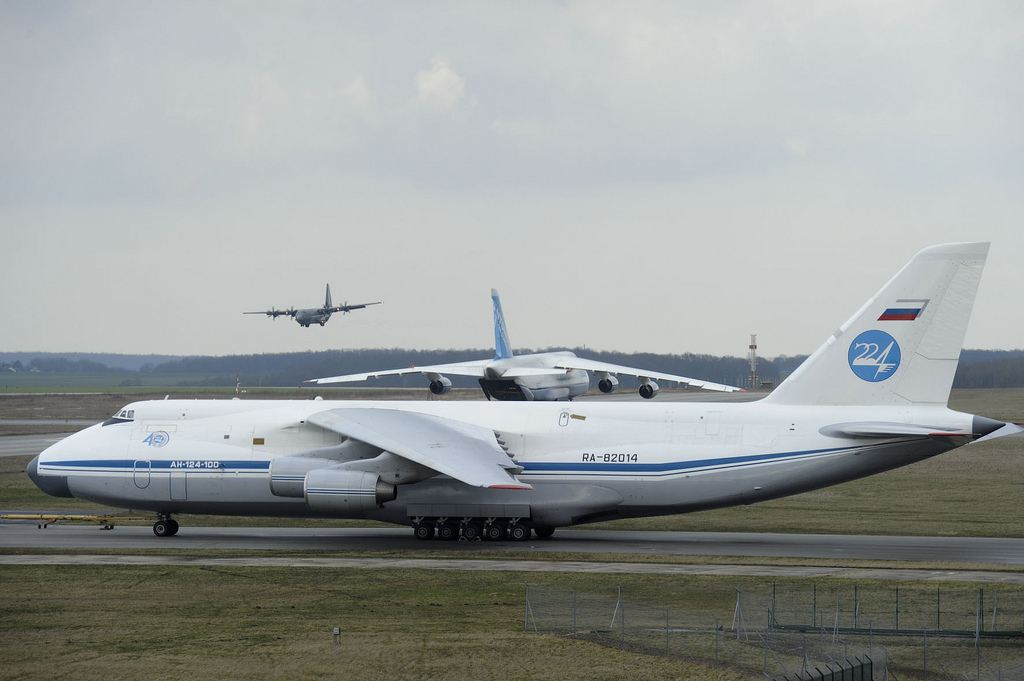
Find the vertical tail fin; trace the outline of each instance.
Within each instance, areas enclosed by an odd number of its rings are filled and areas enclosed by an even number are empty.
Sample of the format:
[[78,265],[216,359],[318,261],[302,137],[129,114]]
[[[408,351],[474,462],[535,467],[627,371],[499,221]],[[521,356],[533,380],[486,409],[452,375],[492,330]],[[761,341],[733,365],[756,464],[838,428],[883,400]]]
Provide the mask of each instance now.
[[501,306],[500,299],[496,290],[492,288],[491,295],[493,304],[495,343],[495,359],[506,359],[512,357],[511,345],[509,339],[504,317]]
[[332,306],[332,301],[329,284],[326,285],[325,309],[330,309]]
[[767,402],[789,404],[865,405],[947,404],[964,337],[989,247],[989,243],[957,243],[935,246],[922,250],[849,320],[766,398]]

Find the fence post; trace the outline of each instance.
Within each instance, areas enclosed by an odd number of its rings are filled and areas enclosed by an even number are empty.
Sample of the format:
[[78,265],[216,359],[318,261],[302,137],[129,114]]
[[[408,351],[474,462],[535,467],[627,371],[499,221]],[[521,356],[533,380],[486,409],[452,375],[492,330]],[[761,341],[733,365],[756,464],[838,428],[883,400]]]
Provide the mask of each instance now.
[[[624,651],[625,627],[625,620],[624,605],[622,605],[619,613],[620,621],[620,648]],[[620,586],[620,596],[621,594],[621,584]],[[621,599],[620,602],[621,605]]]
[[833,644],[835,644],[838,633],[840,613],[840,596],[837,590],[836,601],[836,608],[834,620],[833,635]]
[[816,605],[816,584],[812,584],[812,626],[817,628],[818,624],[817,612]]
[[721,629],[720,623],[716,615],[715,620],[715,661],[716,667],[720,664],[719,659],[719,637]]
[[923,673],[926,677],[927,673],[928,651],[928,646],[927,629],[925,629],[924,632],[923,658]]
[[573,600],[573,634],[576,635],[577,633],[577,616],[578,612],[577,605],[577,593],[573,588],[572,592]]
[[899,632],[899,589],[898,585],[895,589],[895,615],[894,630]]
[[621,583],[617,588],[617,600],[610,625],[610,629],[613,629],[616,616],[621,616],[620,610],[621,604]]
[[524,633],[528,633],[528,626],[530,610],[530,602],[529,583],[524,581],[526,591],[525,594],[524,626]]
[[854,629],[858,629],[859,611],[860,604],[859,599],[859,586],[855,585],[855,601],[854,606],[853,625]]
[[998,598],[998,590],[995,590],[994,595],[992,617],[990,624],[990,631],[997,631],[997,620]]
[[666,657],[670,656],[670,616],[669,609],[666,605],[665,609],[666,625]]

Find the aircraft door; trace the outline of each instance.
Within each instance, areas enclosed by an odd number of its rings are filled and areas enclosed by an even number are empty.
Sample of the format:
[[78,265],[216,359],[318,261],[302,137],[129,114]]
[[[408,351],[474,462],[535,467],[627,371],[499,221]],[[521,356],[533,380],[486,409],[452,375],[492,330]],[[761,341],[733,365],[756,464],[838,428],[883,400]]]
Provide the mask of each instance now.
[[170,483],[169,496],[171,501],[187,501],[187,473],[182,471],[170,472]]
[[151,481],[151,460],[137,460],[134,462],[133,479],[136,488],[141,489],[146,489],[149,485]]

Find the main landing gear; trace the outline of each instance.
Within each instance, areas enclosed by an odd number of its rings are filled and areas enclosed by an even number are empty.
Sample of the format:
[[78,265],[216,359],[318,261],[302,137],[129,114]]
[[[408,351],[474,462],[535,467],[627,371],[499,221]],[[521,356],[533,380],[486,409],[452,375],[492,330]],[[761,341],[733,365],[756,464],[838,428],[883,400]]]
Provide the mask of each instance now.
[[163,537],[173,536],[179,531],[179,525],[169,514],[159,514],[158,519],[153,526],[153,531],[156,536]]
[[518,518],[478,518],[420,517],[414,519],[413,528],[415,538],[422,540],[429,540],[435,537],[447,541],[461,540],[468,541],[502,541],[507,539],[514,541],[528,541],[534,532],[538,538],[550,537],[554,531],[553,527],[535,525],[527,520]]

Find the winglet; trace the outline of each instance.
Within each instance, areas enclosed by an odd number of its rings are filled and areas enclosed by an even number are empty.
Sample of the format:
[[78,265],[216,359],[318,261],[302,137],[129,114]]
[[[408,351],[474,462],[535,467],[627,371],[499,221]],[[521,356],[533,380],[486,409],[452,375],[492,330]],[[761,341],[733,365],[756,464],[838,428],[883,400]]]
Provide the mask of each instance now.
[[491,288],[491,295],[493,303],[494,319],[495,343],[495,359],[507,359],[512,357],[512,353],[506,325],[498,293],[495,288]]

